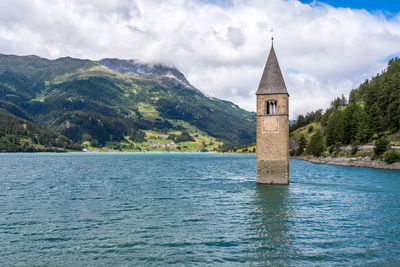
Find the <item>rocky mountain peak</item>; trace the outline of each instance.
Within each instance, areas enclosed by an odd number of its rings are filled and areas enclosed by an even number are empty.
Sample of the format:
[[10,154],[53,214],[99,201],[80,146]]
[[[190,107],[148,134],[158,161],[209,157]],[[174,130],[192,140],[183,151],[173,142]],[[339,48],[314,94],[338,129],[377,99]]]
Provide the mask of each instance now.
[[165,65],[159,64],[154,64],[144,63],[134,60],[125,60],[114,58],[106,58],[97,61],[102,65],[116,72],[123,74],[127,74],[139,76],[143,76],[146,75],[163,77],[175,79],[187,85],[191,86],[189,82],[181,72],[175,68],[172,68]]

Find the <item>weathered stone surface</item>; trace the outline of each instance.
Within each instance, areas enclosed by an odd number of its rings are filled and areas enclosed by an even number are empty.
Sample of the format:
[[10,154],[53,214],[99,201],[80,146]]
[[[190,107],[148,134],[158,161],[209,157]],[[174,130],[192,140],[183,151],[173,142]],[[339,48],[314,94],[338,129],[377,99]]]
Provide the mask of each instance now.
[[261,160],[257,162],[257,183],[264,184],[288,184],[289,180],[288,161],[286,160],[275,160],[265,161]]
[[[289,184],[289,132],[288,109],[288,94],[278,94],[276,95],[258,95],[257,98],[257,183],[268,184]],[[263,125],[263,117],[278,117],[278,132],[273,132],[265,131],[265,125]],[[271,100],[277,101],[278,105],[277,114],[266,115],[266,103]]]

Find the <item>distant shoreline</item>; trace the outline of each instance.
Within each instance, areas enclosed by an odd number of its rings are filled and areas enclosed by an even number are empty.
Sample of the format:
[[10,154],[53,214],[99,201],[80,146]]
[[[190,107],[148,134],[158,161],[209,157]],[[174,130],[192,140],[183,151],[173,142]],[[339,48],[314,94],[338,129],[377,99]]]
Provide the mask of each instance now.
[[[292,159],[296,159],[318,164],[324,164],[342,166],[356,167],[367,168],[379,169],[396,170],[400,170],[400,161],[392,164],[388,164],[382,161],[372,160],[368,157],[329,157],[331,156],[325,157],[303,156],[298,156],[296,157],[289,157]],[[31,154],[42,153],[144,153],[142,154],[149,153],[206,153],[225,154],[250,155],[256,153],[248,153],[226,152],[210,151],[206,152],[190,151],[107,151],[89,150],[87,151],[63,151],[53,152],[55,151],[48,152],[44,151],[36,152],[0,152],[0,154],[21,153]]]
[[203,151],[205,152],[197,151],[126,151],[110,150],[104,151],[106,150],[92,150],[88,151],[76,150],[72,150],[68,151],[45,151],[25,152],[19,152],[15,151],[9,152],[0,152],[0,154],[30,154],[51,153],[57,154],[62,153],[89,153],[87,154],[94,153],[144,153],[194,153],[205,153],[203,154],[209,153],[213,153],[217,154],[223,152],[213,151]]
[[358,158],[352,157],[323,157],[303,156],[298,157],[292,157],[293,159],[297,159],[306,161],[319,164],[324,164],[355,167],[370,168],[379,169],[396,170],[400,170],[400,161],[392,164],[388,164],[385,162],[376,160],[372,160],[368,157],[362,157]]

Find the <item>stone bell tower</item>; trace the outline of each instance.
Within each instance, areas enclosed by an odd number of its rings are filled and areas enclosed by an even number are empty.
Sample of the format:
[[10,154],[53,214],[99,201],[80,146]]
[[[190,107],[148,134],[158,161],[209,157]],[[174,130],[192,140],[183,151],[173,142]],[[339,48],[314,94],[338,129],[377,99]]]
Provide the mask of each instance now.
[[257,183],[262,184],[289,184],[289,129],[288,110],[289,106],[288,99],[289,96],[285,84],[272,43],[271,49],[267,61],[256,95],[257,99],[257,168]]

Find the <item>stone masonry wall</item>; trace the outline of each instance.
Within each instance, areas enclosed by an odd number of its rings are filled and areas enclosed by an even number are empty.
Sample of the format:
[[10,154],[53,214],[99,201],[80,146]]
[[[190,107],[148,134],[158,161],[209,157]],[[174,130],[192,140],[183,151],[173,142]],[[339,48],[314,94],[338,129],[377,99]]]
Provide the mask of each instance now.
[[[289,132],[288,109],[288,94],[277,94],[275,95],[257,95],[257,183],[268,184],[289,184]],[[278,117],[278,132],[263,132],[263,116],[267,116]],[[266,102],[270,100],[275,100],[278,104],[277,113],[272,115],[266,115]]]

